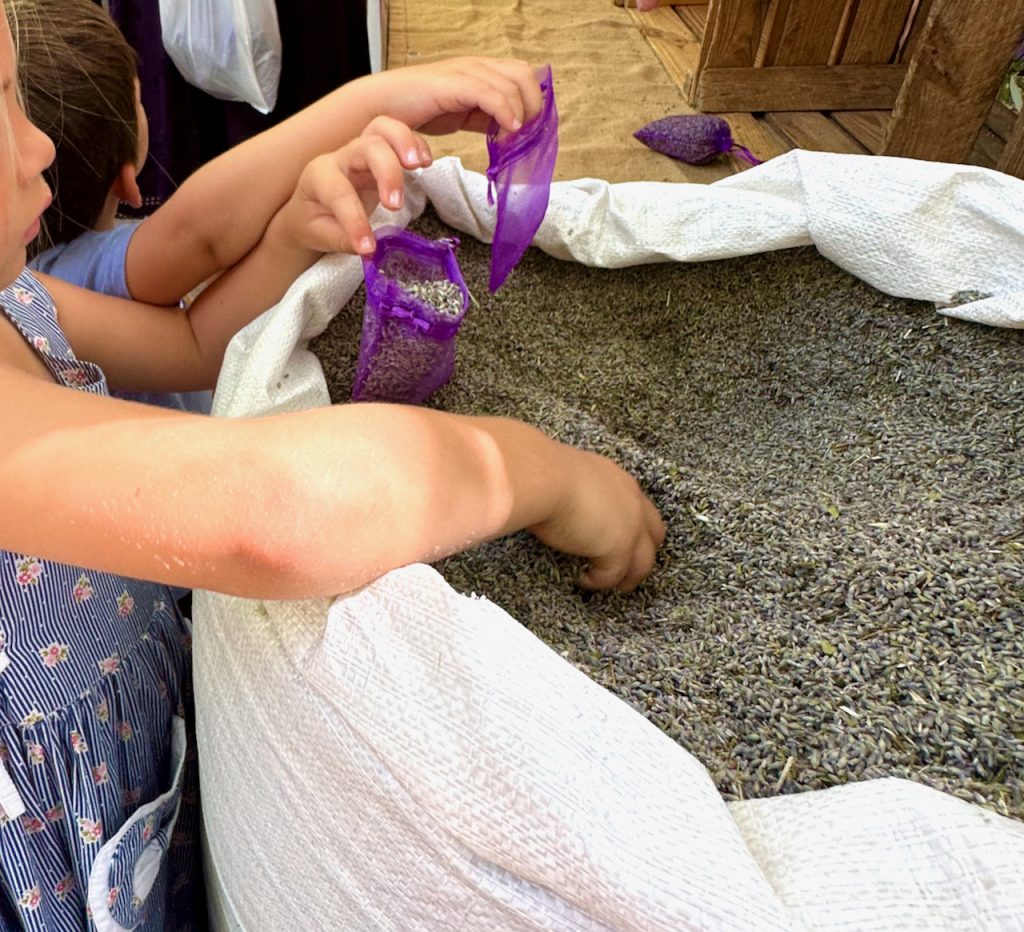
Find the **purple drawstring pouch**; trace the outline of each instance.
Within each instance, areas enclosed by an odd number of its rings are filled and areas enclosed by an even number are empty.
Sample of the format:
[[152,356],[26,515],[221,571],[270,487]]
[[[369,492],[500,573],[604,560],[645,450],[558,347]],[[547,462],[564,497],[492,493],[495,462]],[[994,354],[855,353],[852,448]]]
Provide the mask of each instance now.
[[538,70],[543,98],[542,111],[514,133],[501,136],[496,123],[492,121],[487,138],[489,161],[487,176],[489,183],[488,202],[496,205],[496,223],[492,248],[489,287],[492,293],[498,290],[525,252],[541,224],[547,208],[558,147],[558,119],[554,96],[551,66]]
[[729,125],[723,117],[706,114],[684,114],[669,116],[653,121],[635,132],[634,137],[655,151],[690,164],[705,164],[725,153],[735,152],[751,164],[756,165],[761,163],[748,149],[734,142]]
[[366,299],[357,366],[352,400],[420,404],[448,381],[454,369],[457,332],[468,307],[469,293],[456,258],[457,238],[430,240],[404,229],[385,227],[375,232],[377,243],[373,256],[363,257]]

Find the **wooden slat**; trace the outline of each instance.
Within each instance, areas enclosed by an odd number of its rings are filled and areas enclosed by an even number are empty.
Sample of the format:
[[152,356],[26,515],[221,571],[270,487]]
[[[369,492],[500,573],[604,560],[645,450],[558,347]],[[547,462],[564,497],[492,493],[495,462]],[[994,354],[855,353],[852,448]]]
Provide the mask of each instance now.
[[768,66],[823,65],[828,63],[846,8],[846,0],[787,0],[784,18],[780,16],[782,9],[781,2],[772,27],[772,37],[768,41],[764,64]]
[[634,9],[627,9],[627,13],[658,56],[670,78],[684,96],[688,94],[698,67],[701,51],[699,42],[670,8],[657,8],[642,14]]
[[885,111],[851,111],[833,113],[833,119],[857,140],[871,153],[878,154],[881,150],[884,140],[885,132],[889,119],[889,113]]
[[698,63],[686,90],[689,102],[693,105],[700,99],[702,75],[708,67],[753,67],[758,51],[766,18],[773,0],[716,0],[708,6],[708,16]]
[[997,135],[1006,141],[1013,132],[1018,119],[1017,114],[998,100],[996,100],[989,112],[985,123]]
[[707,28],[701,59],[701,67],[749,67],[754,65],[770,0],[716,0],[709,8]]
[[[794,148],[787,138],[768,123],[765,119],[756,117],[749,113],[728,113],[722,115],[729,124],[732,136],[735,142],[746,147],[761,161],[766,161]],[[749,167],[747,163],[737,158],[735,162],[738,169],[743,170]]]
[[695,104],[705,112],[803,110],[857,110],[890,109],[900,90],[907,69],[899,65],[821,66],[753,68],[708,68],[703,72]]
[[766,114],[766,120],[775,129],[781,133],[797,148],[814,151],[856,154],[864,154],[869,151],[834,121],[819,112],[778,112]]
[[703,42],[707,31],[708,3],[703,3],[699,5],[685,6],[675,8],[676,14],[694,34],[699,42]]
[[911,12],[912,18],[908,25],[905,36],[901,37],[902,46],[899,56],[900,62],[909,62],[916,51],[932,8],[936,0],[917,0]]
[[914,1],[912,0],[859,0],[855,15],[847,36],[845,46],[839,61],[845,64],[882,64],[892,62]]
[[1007,28],[1007,24],[1024,22],[1024,0],[1004,0],[997,6],[985,0],[940,0],[933,7],[910,64],[905,84],[896,101],[882,150],[884,154],[960,163],[969,156],[1019,40],[1018,29]]
[[1014,128],[1007,141],[997,165],[998,169],[1019,178],[1024,178],[1024,120],[1017,119]]
[[965,161],[969,164],[992,169],[996,168],[1005,147],[1005,141],[1001,139],[987,127],[983,127],[974,143],[971,152]]
[[758,65],[774,63],[783,35],[790,8],[794,0],[771,0],[770,8],[765,21],[763,38],[759,50]]

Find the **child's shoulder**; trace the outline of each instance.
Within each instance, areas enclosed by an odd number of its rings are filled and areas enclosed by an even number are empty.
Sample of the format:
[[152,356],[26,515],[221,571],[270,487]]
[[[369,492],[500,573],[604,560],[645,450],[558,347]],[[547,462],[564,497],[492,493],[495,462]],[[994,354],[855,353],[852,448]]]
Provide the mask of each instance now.
[[54,302],[48,290],[29,268],[25,268],[12,283],[0,290],[0,303],[8,317],[18,320],[27,316],[37,316],[42,311],[49,317],[54,316]]
[[29,264],[31,268],[84,288],[112,296],[130,298],[126,275],[126,258],[129,243],[141,220],[117,224],[109,230],[85,232],[69,242],[52,247],[34,257]]

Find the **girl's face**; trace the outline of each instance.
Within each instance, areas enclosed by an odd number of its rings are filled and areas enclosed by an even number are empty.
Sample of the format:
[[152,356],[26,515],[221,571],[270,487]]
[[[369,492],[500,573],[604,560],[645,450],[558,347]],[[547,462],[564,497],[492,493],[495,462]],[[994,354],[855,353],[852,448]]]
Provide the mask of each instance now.
[[0,156],[0,288],[9,285],[24,268],[26,256],[25,248],[38,232],[40,216],[49,204],[52,197],[41,173],[53,162],[55,152],[52,141],[27,120],[21,106],[17,89],[16,61],[13,41],[5,13],[0,9]]

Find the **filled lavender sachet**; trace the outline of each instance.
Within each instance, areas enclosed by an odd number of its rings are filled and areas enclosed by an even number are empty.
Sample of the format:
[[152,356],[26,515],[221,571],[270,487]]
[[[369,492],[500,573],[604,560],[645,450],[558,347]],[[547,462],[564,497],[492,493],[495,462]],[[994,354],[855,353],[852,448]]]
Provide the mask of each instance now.
[[690,164],[705,164],[726,153],[737,153],[752,165],[761,164],[759,160],[746,148],[734,142],[728,122],[721,117],[708,114],[682,114],[665,117],[647,124],[634,133],[634,137],[655,151]]
[[542,110],[517,131],[506,135],[500,132],[496,123],[492,121],[487,138],[489,161],[487,176],[489,183],[488,202],[496,205],[496,224],[492,246],[489,288],[492,293],[498,290],[525,252],[541,224],[547,208],[558,147],[558,116],[555,104],[551,66],[538,71],[543,99]]
[[432,241],[407,230],[386,227],[376,231],[377,247],[372,255],[363,258],[366,300],[352,400],[420,404],[448,381],[454,369],[457,333],[469,303],[469,293],[454,253],[459,242],[453,238]]

